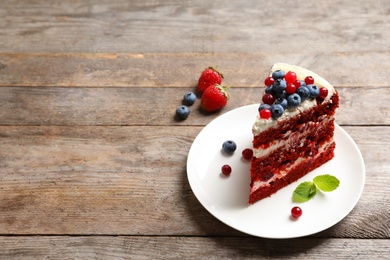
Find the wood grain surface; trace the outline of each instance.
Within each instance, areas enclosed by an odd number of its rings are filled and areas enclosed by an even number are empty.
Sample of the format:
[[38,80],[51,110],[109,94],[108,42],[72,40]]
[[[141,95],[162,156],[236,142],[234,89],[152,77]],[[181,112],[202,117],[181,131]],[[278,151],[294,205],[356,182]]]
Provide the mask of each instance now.
[[[389,112],[390,96],[390,2],[385,0],[272,1],[181,1],[177,0],[91,1],[13,1],[3,0],[0,6],[0,259],[330,259],[389,259],[390,217],[390,116]],[[365,162],[366,177],[364,191],[355,208],[341,221],[332,227],[309,237],[283,240],[273,240],[248,236],[224,224],[211,215],[197,200],[187,180],[186,163],[190,147],[197,135],[209,122],[232,109],[260,102],[263,91],[263,81],[272,63],[285,62],[311,69],[331,82],[340,94],[340,105],[335,121],[348,132],[359,147]],[[204,68],[211,65],[216,66],[225,74],[224,84],[232,86],[228,105],[218,113],[206,114],[199,109],[199,98],[192,107],[190,117],[183,121],[175,120],[174,113],[186,92],[196,90],[197,79]]]

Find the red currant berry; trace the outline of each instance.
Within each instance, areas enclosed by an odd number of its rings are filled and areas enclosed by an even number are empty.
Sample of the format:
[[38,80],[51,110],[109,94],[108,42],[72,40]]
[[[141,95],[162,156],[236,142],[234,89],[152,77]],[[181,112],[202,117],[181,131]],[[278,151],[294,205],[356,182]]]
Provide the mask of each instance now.
[[324,87],[322,87],[321,89],[320,87],[320,92],[319,97],[323,99],[325,99],[327,97],[328,93],[328,89]]
[[297,76],[295,72],[290,71],[286,73],[285,78],[286,82],[289,83],[293,83],[297,78]]
[[299,88],[301,84],[300,80],[296,80],[292,83],[296,86],[297,90]]
[[271,77],[267,77],[264,82],[265,86],[269,86],[273,84],[275,80]]
[[307,76],[304,81],[305,81],[306,85],[314,84],[314,78],[311,76]]
[[229,176],[231,174],[232,170],[231,166],[230,166],[226,164],[227,165],[223,165],[221,169],[222,174],[226,175],[224,176]]
[[260,118],[265,119],[269,119],[272,115],[272,114],[271,110],[267,109],[262,109],[260,112]]
[[249,148],[247,148],[243,150],[242,153],[243,158],[247,160],[251,160],[253,156],[253,150]]
[[263,95],[262,99],[263,103],[270,105],[273,105],[274,101],[275,103],[275,98],[272,94],[268,93],[267,93]]
[[301,208],[296,206],[297,207],[293,207],[291,210],[291,213],[292,217],[297,218],[299,218],[302,214],[302,210]]
[[297,88],[296,87],[293,83],[288,83],[287,87],[285,88],[287,89],[285,89],[288,94],[293,94],[295,93]]

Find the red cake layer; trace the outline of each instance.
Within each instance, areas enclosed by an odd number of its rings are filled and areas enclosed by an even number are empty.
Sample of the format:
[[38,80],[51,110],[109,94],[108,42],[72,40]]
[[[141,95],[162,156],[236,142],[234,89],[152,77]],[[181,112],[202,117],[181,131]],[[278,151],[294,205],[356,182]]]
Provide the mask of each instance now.
[[314,157],[308,157],[299,163],[291,169],[287,175],[281,178],[277,178],[273,181],[269,183],[269,185],[261,187],[252,193],[250,194],[249,203],[252,204],[259,200],[270,196],[282,188],[286,186],[291,183],[296,181],[311,171],[325,163],[334,157],[335,142],[333,142],[326,150],[321,153],[319,153]]
[[326,102],[318,102],[316,106],[298,114],[286,120],[280,120],[275,126],[265,130],[258,135],[254,136],[253,144],[254,149],[268,149],[259,158],[253,157],[251,165],[251,192],[249,200],[251,204],[257,201],[273,194],[280,189],[297,180],[311,171],[320,166],[334,157],[335,144],[333,140],[334,130],[334,115],[339,103],[339,98],[337,92]]
[[294,130],[295,126],[303,124],[310,121],[317,122],[324,115],[333,116],[335,115],[335,111],[339,104],[339,97],[337,93],[332,96],[330,100],[322,103],[294,117],[289,119],[288,122],[284,121],[281,121],[277,123],[276,127],[269,128],[258,135],[254,136],[253,145],[254,149],[261,147],[261,145],[267,144],[272,142],[275,140],[279,140],[283,139],[284,134],[289,130]]
[[316,124],[304,137],[304,139],[296,138],[290,141],[288,146],[283,146],[271,152],[266,156],[258,158],[253,158],[251,165],[251,182],[262,180],[263,181],[270,179],[273,175],[285,170],[293,164],[297,158],[305,157],[309,158],[315,156],[318,152],[320,147],[329,142],[332,141],[334,129],[334,125],[333,121],[330,123]]

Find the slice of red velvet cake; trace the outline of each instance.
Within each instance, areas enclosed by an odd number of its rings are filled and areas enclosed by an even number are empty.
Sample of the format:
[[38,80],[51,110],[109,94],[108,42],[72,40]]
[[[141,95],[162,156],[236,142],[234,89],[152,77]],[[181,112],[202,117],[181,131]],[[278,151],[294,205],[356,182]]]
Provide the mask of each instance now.
[[251,164],[251,185],[249,203],[253,204],[257,201],[270,196],[280,189],[297,180],[334,157],[335,142],[333,138],[334,134],[334,121],[335,111],[339,104],[339,97],[337,92],[330,83],[316,74],[301,67],[278,63],[272,67],[270,76],[265,81],[266,88],[259,110],[259,114],[252,128],[253,136],[253,156]]

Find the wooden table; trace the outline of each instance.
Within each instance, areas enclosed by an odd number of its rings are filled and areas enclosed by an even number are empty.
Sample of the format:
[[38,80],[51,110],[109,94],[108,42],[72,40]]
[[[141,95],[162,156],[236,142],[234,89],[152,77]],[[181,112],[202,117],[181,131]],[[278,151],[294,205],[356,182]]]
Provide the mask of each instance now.
[[[321,259],[337,258],[350,259],[389,259],[390,233],[390,76],[390,2],[386,0],[367,1],[363,0],[285,1],[153,1],[149,0],[117,1],[55,1],[1,0],[0,6],[0,259],[44,259],[117,258],[140,259],[246,258]],[[361,199],[349,215],[333,227],[309,237],[281,240],[273,240],[245,235],[222,223],[205,210],[195,197],[187,180],[186,161],[190,146],[199,132],[213,119],[235,108],[259,102],[262,93],[263,79],[271,65],[278,61],[307,67],[330,81],[340,93],[341,103],[336,120],[355,140],[363,155],[366,167],[366,183]],[[199,101],[191,108],[190,117],[183,121],[176,121],[173,114],[187,91],[194,91],[201,71],[209,65],[216,65],[225,75],[225,83],[231,86],[231,99],[226,107],[218,113],[206,115],[198,111]]]

